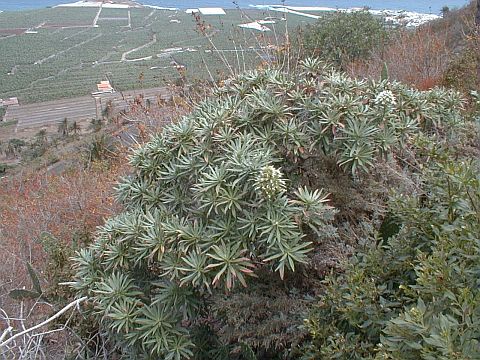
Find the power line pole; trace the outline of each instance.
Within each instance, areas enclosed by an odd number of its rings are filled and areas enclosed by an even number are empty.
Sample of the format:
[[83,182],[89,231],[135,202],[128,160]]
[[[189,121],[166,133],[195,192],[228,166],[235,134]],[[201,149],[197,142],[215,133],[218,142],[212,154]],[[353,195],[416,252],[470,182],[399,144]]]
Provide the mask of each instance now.
[[477,6],[476,15],[476,19],[475,23],[477,27],[477,30],[479,26],[480,28],[480,0],[477,0]]
[[477,58],[477,88],[480,89],[480,0],[477,0],[476,4],[477,4],[476,8],[475,23],[476,46]]

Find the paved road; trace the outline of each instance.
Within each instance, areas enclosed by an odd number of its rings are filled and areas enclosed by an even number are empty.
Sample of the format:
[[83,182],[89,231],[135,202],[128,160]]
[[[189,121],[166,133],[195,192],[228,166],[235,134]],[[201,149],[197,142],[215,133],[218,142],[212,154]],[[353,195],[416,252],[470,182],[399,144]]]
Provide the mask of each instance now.
[[[52,126],[58,124],[66,118],[70,123],[74,121],[78,123],[96,118],[97,114],[96,100],[91,96],[83,96],[85,97],[72,98],[33,104],[21,105],[17,107],[9,107],[5,116],[5,121],[18,120],[16,132],[20,132],[25,130]],[[151,89],[145,89],[120,93],[106,94],[99,96],[98,104],[104,109],[109,101],[112,101],[114,111],[127,110],[130,102],[132,102],[137,95],[143,95],[145,100],[148,99],[154,104],[158,98],[166,99],[171,96],[167,88],[155,88]]]

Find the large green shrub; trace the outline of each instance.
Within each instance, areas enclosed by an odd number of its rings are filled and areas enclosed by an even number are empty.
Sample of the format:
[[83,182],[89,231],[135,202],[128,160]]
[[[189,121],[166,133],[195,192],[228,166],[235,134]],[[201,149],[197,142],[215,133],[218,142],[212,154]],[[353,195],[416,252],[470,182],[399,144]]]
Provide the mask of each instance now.
[[326,291],[306,323],[313,339],[305,359],[422,359],[426,360],[443,359],[478,359],[480,352],[480,295],[478,277],[480,266],[480,182],[478,162],[456,160],[444,149],[427,141],[429,151],[425,153],[430,162],[422,173],[423,188],[420,193],[407,196],[395,196],[390,207],[390,217],[382,228],[380,242],[374,247],[356,255],[343,276],[333,275],[326,280]]
[[307,54],[317,56],[325,60],[330,61],[338,66],[342,66],[351,61],[368,58],[373,50],[384,45],[387,40],[388,34],[381,19],[378,18],[366,11],[344,12],[339,11],[334,13],[325,15],[318,20],[315,24],[307,27],[304,32],[303,45]]
[[[250,279],[260,272],[283,277],[309,261],[309,252],[334,232],[331,223],[335,214],[327,194],[315,185],[316,175],[309,174],[306,163],[329,159],[338,165],[337,172],[345,171],[357,179],[378,161],[400,152],[422,131],[445,131],[458,122],[460,105],[457,93],[440,90],[421,92],[408,89],[397,83],[356,81],[336,72],[323,69],[317,60],[306,60],[297,72],[275,69],[251,72],[230,80],[211,98],[198,105],[193,112],[176,124],[168,126],[147,144],[135,150],[130,160],[135,172],[118,186],[118,197],[126,210],[100,228],[92,246],[79,252],[75,259],[77,292],[87,295],[101,326],[126,357],[148,357],[170,359],[191,358],[193,354],[192,334],[197,332],[199,315],[204,314],[205,304],[240,285],[246,286]],[[285,300],[274,306],[280,311],[285,308]],[[217,313],[222,313],[221,302],[216,301]],[[255,340],[250,345],[261,346],[262,342]],[[284,329],[284,321],[280,319],[278,327]]]

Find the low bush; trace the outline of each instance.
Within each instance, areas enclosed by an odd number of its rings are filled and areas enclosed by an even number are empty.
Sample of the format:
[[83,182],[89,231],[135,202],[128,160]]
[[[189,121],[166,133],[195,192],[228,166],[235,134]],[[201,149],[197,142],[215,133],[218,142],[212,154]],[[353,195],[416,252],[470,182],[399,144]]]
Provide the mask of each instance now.
[[446,147],[427,141],[418,148],[429,160],[421,175],[423,186],[420,194],[393,197],[389,209],[390,215],[382,228],[375,245],[359,253],[354,257],[343,275],[332,275],[325,282],[325,291],[306,323],[313,340],[304,359],[331,359],[335,358],[370,359],[477,359],[480,352],[479,338],[480,334],[480,296],[477,273],[480,265],[480,245],[477,237],[480,232],[480,182],[478,161],[458,159],[459,154],[450,154]]
[[322,16],[315,25],[307,26],[304,32],[303,46],[306,52],[310,56],[317,56],[342,68],[352,61],[369,58],[373,50],[377,48],[382,48],[387,41],[388,33],[383,24],[382,20],[366,11],[356,11],[354,12],[337,12]]

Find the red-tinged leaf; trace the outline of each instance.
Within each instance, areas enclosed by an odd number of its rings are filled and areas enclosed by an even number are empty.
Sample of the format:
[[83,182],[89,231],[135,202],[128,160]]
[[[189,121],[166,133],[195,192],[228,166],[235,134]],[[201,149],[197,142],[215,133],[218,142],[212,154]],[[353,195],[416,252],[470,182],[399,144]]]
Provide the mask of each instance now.
[[244,273],[249,274],[253,273],[253,270],[245,268],[244,269],[240,269],[240,271]]

